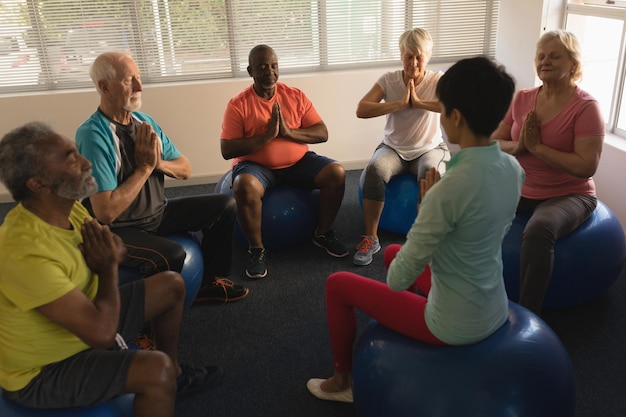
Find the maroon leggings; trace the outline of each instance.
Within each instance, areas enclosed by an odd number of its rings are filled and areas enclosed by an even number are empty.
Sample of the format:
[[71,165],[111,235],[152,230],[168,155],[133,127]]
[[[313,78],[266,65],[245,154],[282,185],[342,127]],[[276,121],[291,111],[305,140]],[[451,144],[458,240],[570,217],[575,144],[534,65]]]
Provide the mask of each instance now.
[[[352,368],[352,355],[354,340],[356,336],[356,318],[354,308],[358,308],[383,325],[395,331],[412,338],[429,344],[446,345],[431,333],[426,324],[424,316],[427,298],[414,292],[416,288],[427,295],[431,285],[431,269],[427,266],[423,273],[418,277],[412,287],[406,291],[396,292],[390,289],[385,283],[349,272],[338,272],[332,274],[328,277],[326,291],[327,315],[330,339],[335,370],[339,372],[349,372]],[[387,269],[402,245],[394,244],[387,247],[384,254],[385,266]]]

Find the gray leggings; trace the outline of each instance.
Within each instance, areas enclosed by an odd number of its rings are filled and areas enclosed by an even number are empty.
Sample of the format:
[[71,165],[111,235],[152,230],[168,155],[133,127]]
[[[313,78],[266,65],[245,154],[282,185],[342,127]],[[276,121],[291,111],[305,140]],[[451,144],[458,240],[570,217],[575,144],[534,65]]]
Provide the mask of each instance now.
[[384,201],[385,197],[385,187],[392,177],[402,174],[408,173],[416,175],[418,180],[424,178],[426,171],[434,166],[441,174],[445,173],[446,167],[446,163],[450,158],[450,154],[444,141],[439,146],[423,154],[419,157],[413,160],[407,161],[401,158],[394,149],[382,143],[376,148],[373,156],[364,170],[362,176],[362,198],[377,201]]
[[519,304],[536,313],[540,313],[544,297],[552,275],[554,256],[554,245],[556,240],[571,233],[585,221],[593,212],[597,204],[596,196],[574,195],[569,195],[543,200],[532,200],[521,197],[517,212],[533,212],[522,234],[520,254],[520,293]]

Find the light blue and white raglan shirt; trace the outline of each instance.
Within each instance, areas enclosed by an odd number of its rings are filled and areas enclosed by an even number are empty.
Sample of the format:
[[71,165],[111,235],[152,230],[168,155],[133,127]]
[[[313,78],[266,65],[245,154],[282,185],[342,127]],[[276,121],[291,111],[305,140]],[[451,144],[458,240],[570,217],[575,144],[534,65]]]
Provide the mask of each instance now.
[[[98,192],[115,190],[121,184],[132,174],[135,168],[134,143],[134,134],[136,126],[144,122],[149,123],[158,137],[163,161],[177,159],[181,154],[152,117],[142,112],[132,112],[131,124],[125,125],[110,120],[98,108],[77,130],[75,139],[79,152],[91,162],[94,176],[98,184]],[[133,202],[115,221],[110,227],[114,228],[136,226],[148,231],[155,231],[160,223],[167,203],[164,192],[164,174],[155,169]]]

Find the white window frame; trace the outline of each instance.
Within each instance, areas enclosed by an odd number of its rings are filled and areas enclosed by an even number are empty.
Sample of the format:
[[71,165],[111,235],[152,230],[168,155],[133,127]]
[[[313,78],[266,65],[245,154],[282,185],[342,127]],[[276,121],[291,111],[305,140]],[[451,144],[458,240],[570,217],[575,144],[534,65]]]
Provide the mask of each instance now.
[[626,54],[625,50],[626,40],[626,0],[570,0],[565,9],[565,26],[569,15],[576,15],[605,18],[619,20],[623,21],[623,29],[621,37],[615,77],[613,83],[613,93],[610,105],[609,114],[604,114],[606,125],[607,133],[626,139],[626,130],[617,128],[618,122],[618,116],[622,105],[626,105],[626,99],[622,95],[626,78]]
[[576,0],[574,1],[570,1],[570,3],[588,5],[606,6],[611,7],[615,7],[626,8],[626,0]]

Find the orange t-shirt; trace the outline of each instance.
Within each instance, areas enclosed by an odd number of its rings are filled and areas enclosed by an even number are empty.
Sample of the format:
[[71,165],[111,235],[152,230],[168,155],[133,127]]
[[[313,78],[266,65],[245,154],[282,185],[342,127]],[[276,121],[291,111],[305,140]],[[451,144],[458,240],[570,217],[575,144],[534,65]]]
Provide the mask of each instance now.
[[[277,100],[280,104],[281,113],[287,125],[291,128],[307,128],[321,122],[322,119],[310,101],[302,91],[288,86],[282,83],[276,83],[274,96],[268,100],[259,97],[251,86],[246,89],[230,100],[225,111],[222,126],[221,139],[230,139],[252,137],[264,133],[267,129],[268,123],[271,117],[273,105]],[[251,154],[235,158],[233,164],[243,161],[253,161],[271,169],[279,169],[291,166],[301,159],[308,150],[308,145],[294,142],[285,138],[277,137],[262,148]]]

